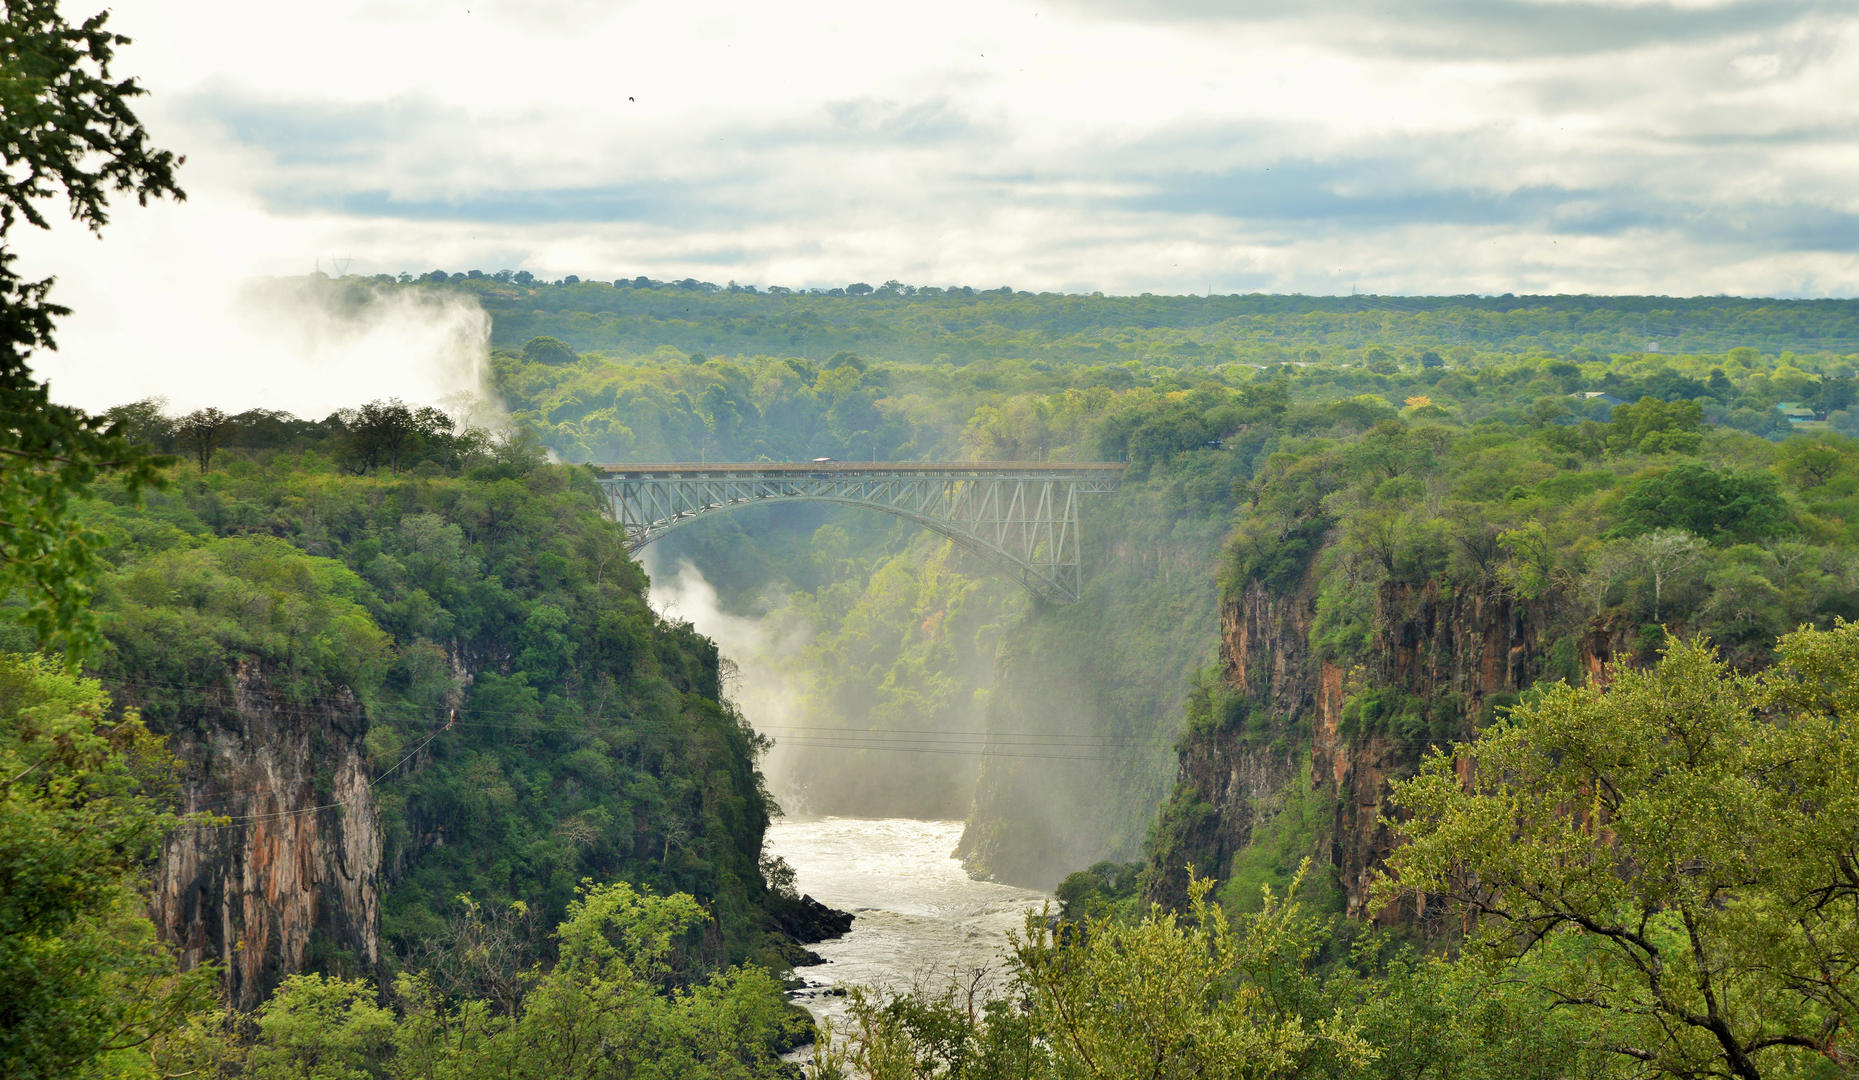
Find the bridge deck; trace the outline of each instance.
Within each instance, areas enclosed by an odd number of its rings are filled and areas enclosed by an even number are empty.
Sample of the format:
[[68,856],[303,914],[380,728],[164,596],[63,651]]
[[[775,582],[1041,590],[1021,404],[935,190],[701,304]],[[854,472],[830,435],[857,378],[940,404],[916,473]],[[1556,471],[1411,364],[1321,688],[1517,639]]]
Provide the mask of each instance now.
[[963,463],[862,462],[817,462],[597,464],[593,467],[607,476],[691,475],[774,475],[791,476],[883,474],[889,476],[969,476],[1036,475],[1044,477],[1086,476],[1097,477],[1121,473],[1127,467],[1120,463],[969,462]]
[[702,515],[770,501],[811,500],[861,506],[910,519],[972,550],[1006,563],[1032,593],[1060,603],[1077,600],[1082,585],[1080,497],[1116,491],[1126,466],[1115,463],[970,462],[869,462],[824,460],[801,462],[703,463],[615,463],[596,466],[614,518],[634,550]]

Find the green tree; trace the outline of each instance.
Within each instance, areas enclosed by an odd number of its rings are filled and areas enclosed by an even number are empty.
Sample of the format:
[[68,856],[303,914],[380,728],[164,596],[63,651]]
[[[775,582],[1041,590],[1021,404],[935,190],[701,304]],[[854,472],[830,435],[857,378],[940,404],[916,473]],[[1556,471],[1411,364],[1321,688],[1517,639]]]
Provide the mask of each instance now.
[[1682,529],[1706,540],[1724,536],[1747,541],[1786,532],[1792,528],[1786,503],[1773,476],[1765,472],[1720,471],[1698,462],[1685,462],[1662,471],[1647,473],[1635,481],[1619,505],[1619,523],[1613,535],[1630,536],[1661,529]]
[[134,712],[113,716],[109,701],[96,682],[60,672],[45,659],[0,654],[0,1074],[18,1080],[74,1077],[130,1069],[149,1041],[181,1025],[187,1014],[211,1001],[212,970],[204,968],[179,976],[172,953],[157,941],[142,900],[143,869],[176,819],[161,809],[159,795],[171,761]]
[[1059,1076],[1106,1080],[1222,1077],[1249,1080],[1332,1074],[1375,1057],[1341,1002],[1331,998],[1313,963],[1324,937],[1318,921],[1305,914],[1293,897],[1304,873],[1299,872],[1288,897],[1275,897],[1266,889],[1262,911],[1233,920],[1207,898],[1211,881],[1191,881],[1186,917],[1156,909],[1134,924],[1099,917],[1052,932],[1042,920],[1029,919],[1027,940],[1016,954],[1015,969],[1031,1003],[1037,1033],[1053,1055]]
[[553,969],[539,976],[511,1025],[487,1025],[492,1033],[476,1065],[484,1071],[440,1075],[489,1075],[536,1080],[570,1077],[626,1076],[646,1080],[694,1078],[753,1080],[782,1076],[786,1068],[773,1051],[786,1020],[778,981],[759,968],[733,968],[694,986],[680,985],[675,956],[687,933],[707,921],[702,908],[688,893],[658,897],[623,884],[585,885],[556,932],[560,957]]
[[[1094,1080],[1222,1078],[1249,1080],[1356,1076],[1380,1056],[1359,1031],[1360,984],[1346,972],[1334,976],[1318,970],[1317,955],[1331,941],[1322,920],[1309,916],[1293,898],[1263,890],[1260,911],[1230,919],[1208,896],[1212,881],[1190,880],[1186,916],[1152,907],[1139,921],[1096,916],[1051,927],[1043,916],[1031,915],[1011,961],[1012,980],[1001,994],[987,994],[987,972],[960,973],[940,988],[924,987],[891,998],[855,991],[846,1023],[828,1033],[810,1075],[823,1080],[854,1074],[878,1080]],[[1292,895],[1304,875],[1293,876]]]
[[550,336],[541,336],[530,340],[523,348],[524,359],[531,363],[549,365],[572,365],[578,362],[579,358],[572,348],[557,338]]
[[[1759,677],[1736,674],[1702,642],[1674,642],[1652,671],[1615,670],[1611,687],[1555,685],[1470,743],[1428,757],[1416,778],[1395,785],[1394,802],[1410,818],[1392,825],[1405,843],[1393,853],[1380,895],[1454,904],[1475,921],[1470,946],[1485,956],[1526,960],[1512,969],[1555,1007],[1589,1015],[1588,1042],[1659,1076],[1762,1078],[1831,1062],[1851,1064],[1859,1045],[1859,767],[1859,625],[1842,623],[1829,631],[1801,631],[1782,640],[1774,668]],[[1457,762],[1476,761],[1467,779]]]
[[243,1074],[254,1080],[370,1080],[384,1075],[397,1027],[393,1012],[376,1004],[374,988],[364,981],[305,974],[287,977],[271,998],[260,1008],[256,1020],[258,1032]]
[[1643,397],[1637,402],[1616,407],[1609,421],[1608,446],[1617,452],[1635,450],[1649,454],[1695,451],[1702,440],[1703,409],[1697,402],[1685,400],[1668,402],[1651,397]]
[[195,411],[181,418],[175,425],[175,434],[178,442],[193,453],[200,471],[203,475],[208,471],[213,454],[220,444],[230,418],[221,409],[210,407]]
[[7,0],[0,26],[0,223],[0,597],[17,589],[26,595],[26,618],[42,643],[63,647],[75,657],[92,653],[101,641],[87,607],[89,578],[98,570],[100,537],[73,522],[73,503],[101,473],[115,471],[132,492],[156,478],[155,461],[113,425],[76,409],[53,404],[26,362],[33,351],[53,348],[53,321],[69,311],[49,300],[51,279],[29,280],[18,275],[7,238],[18,223],[49,229],[43,203],[63,193],[72,218],[96,233],[107,221],[107,202],[111,192],[131,192],[141,204],[162,196],[184,197],[173,177],[181,159],[151,146],[129,103],[144,92],[137,82],[110,74],[114,50],[128,40],[105,29],[106,14],[96,14],[75,27],[63,19],[54,0]]
[[1829,435],[1813,438],[1796,436],[1784,441],[1778,456],[1777,469],[1799,488],[1813,488],[1826,484],[1837,475],[1851,466],[1854,456],[1854,441],[1842,436]]

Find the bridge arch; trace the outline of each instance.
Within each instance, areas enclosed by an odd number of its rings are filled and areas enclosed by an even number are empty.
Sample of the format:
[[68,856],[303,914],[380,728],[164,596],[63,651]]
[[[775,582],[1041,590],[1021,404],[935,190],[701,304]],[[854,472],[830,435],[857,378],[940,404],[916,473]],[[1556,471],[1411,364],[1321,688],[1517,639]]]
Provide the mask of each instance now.
[[972,463],[944,464],[815,462],[809,463],[598,465],[611,517],[625,532],[632,551],[703,515],[774,501],[815,501],[873,509],[911,520],[974,552],[1003,564],[1031,593],[1062,604],[1077,600],[1081,586],[1079,496],[1115,490],[1124,466],[1112,464]]

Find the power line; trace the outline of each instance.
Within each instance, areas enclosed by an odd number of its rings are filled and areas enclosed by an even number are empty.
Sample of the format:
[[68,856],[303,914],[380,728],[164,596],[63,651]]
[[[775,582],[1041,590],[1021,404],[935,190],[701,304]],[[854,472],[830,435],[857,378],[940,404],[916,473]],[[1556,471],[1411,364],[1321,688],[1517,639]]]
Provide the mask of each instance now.
[[873,728],[864,729],[815,725],[758,725],[757,730],[765,731],[826,732],[852,734],[943,736],[950,737],[1020,738],[1039,739],[1092,739],[1122,742],[1137,741],[1133,736],[1076,732],[1037,732],[993,730]]
[[875,745],[826,741],[796,740],[817,748],[832,748],[852,750],[881,750],[887,752],[962,756],[1103,762],[1121,760],[1129,755],[1079,754],[1051,754],[919,746],[889,745]]
[[[286,819],[335,808],[355,805],[361,800],[340,800],[333,802],[287,810],[231,817],[222,822],[211,824],[195,824],[195,828],[212,829],[232,828],[261,821]],[[410,760],[448,728],[442,727],[432,732],[413,749],[382,774],[369,781],[367,787],[371,792],[388,779],[401,765]]]

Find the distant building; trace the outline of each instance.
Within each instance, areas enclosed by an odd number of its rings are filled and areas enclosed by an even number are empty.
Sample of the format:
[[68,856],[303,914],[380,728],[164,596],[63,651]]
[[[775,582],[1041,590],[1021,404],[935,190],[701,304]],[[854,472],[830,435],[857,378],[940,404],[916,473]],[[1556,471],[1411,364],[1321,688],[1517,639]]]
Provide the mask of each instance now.
[[1777,404],[1776,409],[1791,425],[1804,427],[1811,426],[1825,426],[1826,416],[1817,412],[1800,402],[1782,402]]

